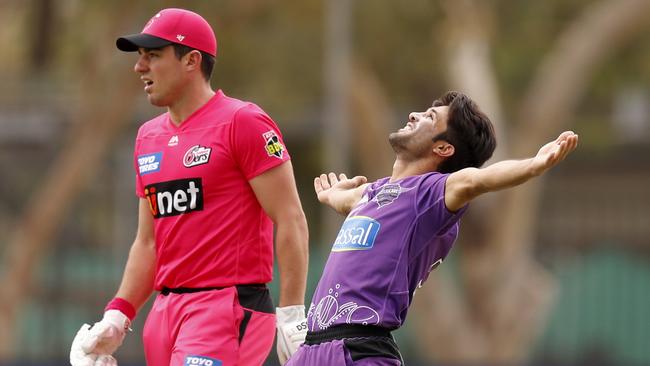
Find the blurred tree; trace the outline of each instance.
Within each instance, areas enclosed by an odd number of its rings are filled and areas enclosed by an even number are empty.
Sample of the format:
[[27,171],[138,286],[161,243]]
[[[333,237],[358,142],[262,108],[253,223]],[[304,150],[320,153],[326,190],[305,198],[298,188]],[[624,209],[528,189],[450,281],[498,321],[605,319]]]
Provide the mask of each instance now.
[[353,61],[350,84],[351,124],[350,128],[354,134],[356,162],[358,166],[354,171],[363,172],[371,181],[385,176],[387,168],[393,163],[394,155],[390,149],[386,148],[388,143],[386,138],[393,128],[395,114],[386,94],[386,90],[369,67],[358,59]]
[[[60,227],[75,199],[95,173],[102,167],[101,161],[110,149],[111,143],[119,130],[130,121],[129,116],[133,114],[137,79],[121,71],[116,78],[113,74],[114,70],[129,68],[124,62],[112,57],[113,49],[109,47],[98,47],[92,42],[91,49],[83,50],[85,67],[78,98],[78,105],[72,109],[73,128],[70,129],[68,142],[52,165],[36,191],[32,195],[22,214],[16,221],[4,252],[1,281],[4,285],[5,300],[0,305],[0,360],[13,360],[16,347],[14,343],[19,337],[18,320],[35,285],[33,279],[38,267],[51,250]],[[134,22],[130,17],[139,12],[135,11],[128,16],[110,17],[121,21],[109,23],[116,28],[89,27],[86,32],[99,44],[112,44],[118,27],[125,22]],[[36,5],[43,8],[38,13],[51,10],[49,1],[39,1]],[[124,1],[119,7],[114,1],[106,12],[116,12],[128,2]],[[36,48],[45,47],[38,38]],[[102,92],[96,92],[101,85]]]
[[51,0],[37,0],[33,8],[34,12],[34,19],[30,23],[34,25],[34,29],[32,33],[31,67],[35,72],[39,73],[43,72],[51,60],[52,40],[54,33],[54,27],[55,9]]

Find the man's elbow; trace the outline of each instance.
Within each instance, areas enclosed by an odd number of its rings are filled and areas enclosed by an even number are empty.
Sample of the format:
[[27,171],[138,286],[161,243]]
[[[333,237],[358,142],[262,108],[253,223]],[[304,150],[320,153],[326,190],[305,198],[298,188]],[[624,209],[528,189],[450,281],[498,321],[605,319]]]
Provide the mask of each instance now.
[[282,214],[277,216],[274,221],[274,224],[278,227],[284,227],[291,228],[292,231],[296,230],[300,232],[307,232],[307,222],[306,217],[302,208],[298,207],[289,208],[282,210]]

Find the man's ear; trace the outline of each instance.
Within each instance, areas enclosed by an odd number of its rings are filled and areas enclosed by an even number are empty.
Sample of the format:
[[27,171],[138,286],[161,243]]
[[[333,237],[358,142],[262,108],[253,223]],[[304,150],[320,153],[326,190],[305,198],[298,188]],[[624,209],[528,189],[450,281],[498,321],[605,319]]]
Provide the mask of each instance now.
[[455,151],[455,150],[454,146],[443,140],[435,142],[433,148],[433,153],[441,157],[449,157],[453,155]]
[[193,69],[197,68],[200,69],[202,60],[202,55],[199,51],[195,50],[193,50],[189,52],[184,56],[185,62],[185,64],[188,69]]

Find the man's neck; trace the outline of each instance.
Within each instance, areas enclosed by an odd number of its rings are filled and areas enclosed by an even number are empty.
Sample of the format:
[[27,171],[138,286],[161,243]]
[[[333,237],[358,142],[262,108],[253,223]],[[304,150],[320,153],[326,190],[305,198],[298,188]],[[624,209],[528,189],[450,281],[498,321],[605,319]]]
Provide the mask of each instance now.
[[215,93],[208,84],[198,85],[196,88],[188,88],[176,102],[172,105],[168,106],[168,110],[171,120],[176,126],[180,126],[189,117],[196,111],[206,104],[215,94]]
[[411,161],[405,160],[397,157],[394,163],[390,181],[394,181],[402,179],[410,176],[414,176],[423,174],[435,171],[437,168],[437,164],[430,159],[422,159]]

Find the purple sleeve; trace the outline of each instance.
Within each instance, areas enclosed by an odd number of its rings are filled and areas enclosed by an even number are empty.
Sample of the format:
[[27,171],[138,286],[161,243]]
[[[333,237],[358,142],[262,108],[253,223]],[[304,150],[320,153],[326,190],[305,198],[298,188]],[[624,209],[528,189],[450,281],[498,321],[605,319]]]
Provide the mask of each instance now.
[[430,234],[434,236],[444,234],[452,225],[456,224],[467,209],[467,205],[456,212],[449,211],[445,203],[445,187],[448,174],[432,173],[423,177],[417,188],[416,200],[415,204],[418,221],[422,222],[431,232]]

